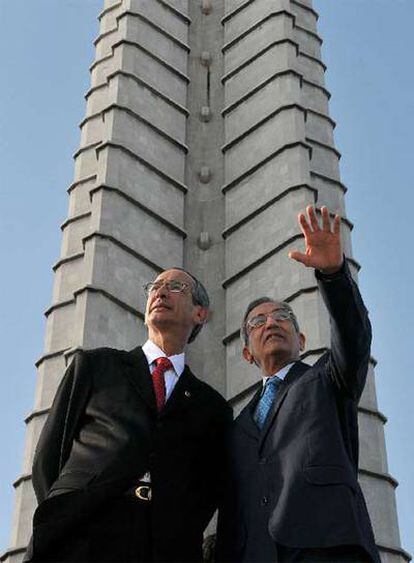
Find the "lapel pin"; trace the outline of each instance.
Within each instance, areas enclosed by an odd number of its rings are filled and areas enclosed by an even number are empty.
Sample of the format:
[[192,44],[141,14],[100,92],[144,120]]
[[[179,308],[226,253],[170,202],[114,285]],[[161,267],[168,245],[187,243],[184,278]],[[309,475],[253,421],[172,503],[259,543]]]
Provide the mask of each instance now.
[[191,396],[191,394],[187,389],[184,393],[184,394],[186,398],[190,398]]

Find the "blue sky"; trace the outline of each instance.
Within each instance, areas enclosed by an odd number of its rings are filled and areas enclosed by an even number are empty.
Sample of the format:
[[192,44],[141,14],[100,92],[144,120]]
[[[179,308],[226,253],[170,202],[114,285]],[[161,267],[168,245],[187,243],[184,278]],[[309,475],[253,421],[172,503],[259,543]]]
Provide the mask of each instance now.
[[[2,56],[0,79],[0,195],[1,303],[0,344],[3,360],[0,375],[0,441],[2,448],[0,467],[0,552],[8,546],[13,498],[12,483],[21,473],[25,427],[22,419],[32,410],[36,373],[33,362],[42,354],[45,323],[43,313],[50,304],[53,277],[51,267],[60,255],[60,225],[66,218],[68,201],[66,191],[73,178],[73,154],[79,146],[78,123],[84,118],[85,104],[83,96],[89,86],[89,68],[94,56],[93,40],[98,34],[97,16],[104,0],[24,0],[12,3],[0,0],[0,44]],[[331,115],[337,122],[336,144],[342,155],[341,165],[342,181],[348,186],[347,213],[355,225],[353,236],[354,257],[361,263],[360,284],[374,327],[373,355],[378,361],[376,376],[379,408],[389,418],[386,429],[389,471],[400,483],[397,499],[403,547],[414,554],[414,497],[413,382],[410,353],[413,310],[410,277],[414,275],[411,253],[413,194],[411,134],[414,128],[413,110],[412,25],[414,18],[414,2],[408,0],[314,0],[314,7],[320,13],[319,31],[324,40],[323,56],[328,68],[326,80],[332,94]]]

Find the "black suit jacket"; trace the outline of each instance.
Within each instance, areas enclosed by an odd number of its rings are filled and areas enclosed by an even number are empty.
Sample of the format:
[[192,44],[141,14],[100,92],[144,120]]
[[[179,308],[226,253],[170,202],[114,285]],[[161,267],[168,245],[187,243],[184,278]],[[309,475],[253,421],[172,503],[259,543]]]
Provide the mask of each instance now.
[[154,550],[154,561],[200,561],[203,531],[216,508],[221,485],[224,430],[231,418],[231,410],[221,396],[207,384],[197,379],[186,366],[162,412],[158,415],[150,371],[143,350],[139,347],[130,352],[108,349],[81,351],[76,354],[59,387],[51,410],[40,437],[33,464],[33,484],[39,504],[34,516],[32,541],[26,557],[26,561],[39,561],[53,554],[53,546],[60,541],[76,541],[76,533],[99,511],[104,510],[110,499],[120,495],[135,483],[147,471],[151,472],[153,495],[152,503]]
[[252,562],[275,561],[275,543],[298,548],[319,548],[343,545],[361,545],[371,556],[373,561],[379,561],[367,510],[357,478],[358,458],[358,437],[357,404],[364,387],[370,354],[371,329],[367,314],[357,287],[345,265],[339,273],[331,276],[317,275],[320,291],[330,314],[331,330],[331,350],[320,358],[313,367],[301,362],[294,364],[279,390],[263,430],[259,431],[252,416],[261,392],[257,393],[234,422],[229,439],[229,479],[227,500],[219,515],[218,561],[247,561]]

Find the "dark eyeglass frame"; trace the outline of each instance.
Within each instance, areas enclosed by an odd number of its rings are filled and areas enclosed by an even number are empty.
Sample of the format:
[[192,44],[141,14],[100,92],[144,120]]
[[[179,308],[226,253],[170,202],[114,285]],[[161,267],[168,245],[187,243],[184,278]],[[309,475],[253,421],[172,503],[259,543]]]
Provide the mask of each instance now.
[[183,293],[186,289],[190,287],[189,283],[177,280],[170,280],[166,281],[159,281],[149,282],[143,285],[143,288],[147,298],[152,292],[157,291],[163,287],[165,287],[168,292],[175,293]]
[[246,321],[245,325],[248,336],[252,331],[257,329],[266,324],[268,317],[275,321],[284,321],[293,319],[292,314],[286,309],[278,309],[266,314],[261,314],[257,315]]

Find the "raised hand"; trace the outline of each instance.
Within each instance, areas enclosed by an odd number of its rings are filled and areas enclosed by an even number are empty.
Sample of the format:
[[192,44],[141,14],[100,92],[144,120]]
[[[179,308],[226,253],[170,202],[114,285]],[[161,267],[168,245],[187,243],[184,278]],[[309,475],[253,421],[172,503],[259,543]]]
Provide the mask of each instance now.
[[289,252],[289,257],[305,265],[319,270],[325,273],[334,273],[340,269],[343,261],[340,236],[340,219],[339,215],[335,215],[332,227],[328,208],[324,205],[321,209],[322,221],[322,228],[320,226],[313,206],[309,205],[306,209],[308,218],[302,213],[298,215],[298,221],[305,239],[305,253],[294,251]]

